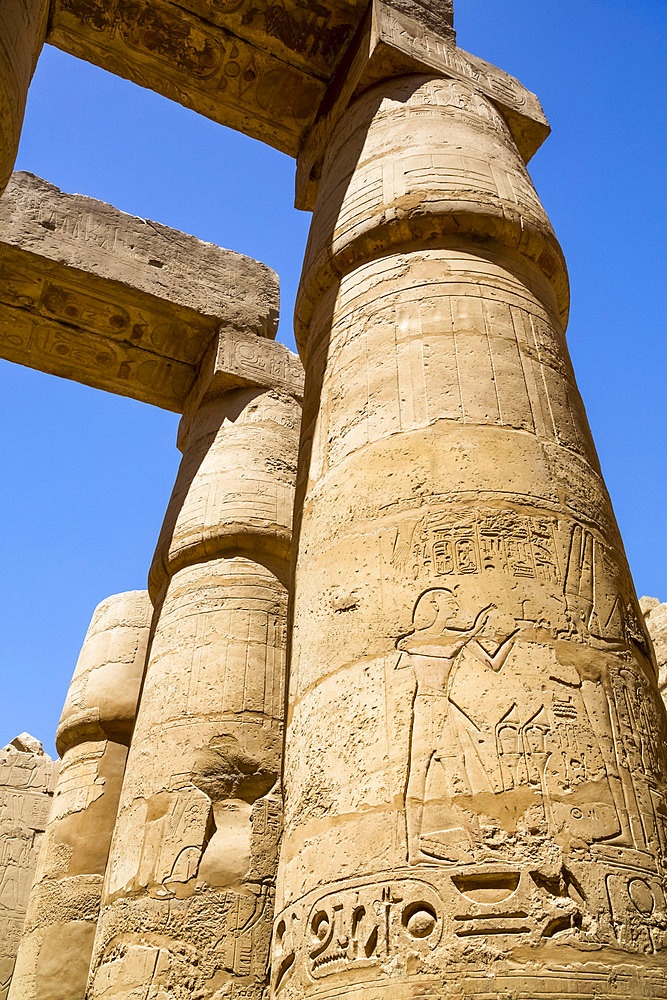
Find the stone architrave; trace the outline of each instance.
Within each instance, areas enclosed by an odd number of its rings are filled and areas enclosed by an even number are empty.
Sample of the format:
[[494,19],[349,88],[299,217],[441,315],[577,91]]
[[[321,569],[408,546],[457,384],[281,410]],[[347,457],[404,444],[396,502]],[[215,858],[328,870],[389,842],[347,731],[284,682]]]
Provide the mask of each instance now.
[[276,1000],[402,1000],[497,996],[666,999],[667,880],[666,717],[657,689],[657,671],[566,347],[568,284],[561,251],[525,168],[511,124],[476,80],[408,69],[399,51],[399,74],[378,81],[370,58],[368,90],[361,70],[355,98],[330,124],[297,307],[297,342],[307,370],[295,516],[296,551],[284,778],[285,824],[278,878],[271,995]]
[[[280,3],[223,0],[106,0],[103,4],[82,0],[52,0],[48,41],[58,47],[157,92],[217,121],[261,140],[295,157],[336,73],[344,72],[347,48],[367,13],[368,0],[286,0]],[[404,15],[416,16],[453,42],[453,0],[395,0],[394,7]]]
[[44,751],[40,742],[24,733],[0,751],[0,1000],[7,998],[43,833],[46,828],[53,799],[53,789],[58,767]]
[[9,180],[17,154],[29,85],[46,35],[49,0],[2,0],[0,7],[0,196],[4,190]]
[[643,613],[647,629],[653,645],[659,670],[658,684],[663,700],[667,707],[667,603],[661,603],[658,599],[650,597],[641,597],[640,606]]
[[84,1000],[107,859],[144,670],[152,612],[151,602],[146,591],[132,591],[106,598],[95,611],[80,654],[57,731],[56,743],[61,759],[52,812],[44,835],[8,1000]]
[[278,290],[273,273],[261,263],[151,221],[130,216],[105,203],[84,196],[67,194],[33,174],[16,172],[0,202],[0,358],[181,413],[206,351],[222,324],[227,338],[275,337],[278,319]]
[[[282,827],[279,779],[282,752],[288,567],[303,376],[298,358],[281,345],[248,336],[246,376],[237,360],[231,372],[224,339],[212,346],[181,422],[179,444],[183,457],[151,568],[148,586],[156,606],[156,623],[107,871],[88,996],[89,1000],[129,1000],[139,995],[208,1000],[261,1000],[266,996],[278,842]],[[269,369],[278,375],[274,388],[264,387]]]

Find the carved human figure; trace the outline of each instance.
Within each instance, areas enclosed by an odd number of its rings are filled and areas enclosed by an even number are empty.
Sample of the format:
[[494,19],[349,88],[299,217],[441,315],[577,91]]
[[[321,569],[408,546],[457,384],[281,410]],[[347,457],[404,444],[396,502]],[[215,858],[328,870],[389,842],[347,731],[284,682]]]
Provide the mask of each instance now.
[[[383,77],[358,93],[330,128],[296,310],[297,340],[307,369],[297,502],[289,704],[284,769],[285,815],[274,938],[277,1000],[350,998],[364,992],[405,1000],[418,992],[431,1000],[451,991],[473,998],[490,976],[499,995],[615,997],[608,970],[633,1000],[667,1000],[659,930],[667,839],[667,724],[656,687],[657,670],[639,617],[633,586],[566,348],[567,277],[560,249],[524,166],[520,128],[470,82],[429,74],[391,77],[388,56]],[[424,937],[408,933],[413,910],[403,913],[400,886],[408,877],[423,889],[412,899]],[[381,950],[361,911],[385,914],[391,948]]]
[[449,793],[448,802],[440,800],[441,828],[433,831],[425,831],[422,824],[428,781],[433,762],[453,756],[455,746],[461,742],[457,732],[455,713],[459,711],[450,699],[451,684],[464,649],[469,649],[493,669],[499,669],[508,654],[511,640],[507,639],[491,658],[476,639],[487,623],[492,604],[478,612],[473,624],[467,627],[456,624],[460,611],[454,592],[444,588],[434,588],[420,595],[414,609],[412,631],[397,641],[397,649],[402,652],[396,667],[402,668],[408,660],[416,678],[416,691],[413,707],[410,758],[405,798],[408,858],[412,864],[426,859],[435,852],[436,857],[460,860],[460,847],[447,842],[453,832],[458,843],[465,822],[453,803],[453,790]]

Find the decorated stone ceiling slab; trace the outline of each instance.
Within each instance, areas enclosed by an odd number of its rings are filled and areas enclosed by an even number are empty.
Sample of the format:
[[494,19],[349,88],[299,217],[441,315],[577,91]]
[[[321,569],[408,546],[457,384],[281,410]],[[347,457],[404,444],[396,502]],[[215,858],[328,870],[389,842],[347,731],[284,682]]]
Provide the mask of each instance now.
[[312,126],[330,112],[332,83],[334,96],[342,88],[355,53],[366,50],[370,56],[384,46],[412,59],[408,72],[421,64],[448,75],[472,78],[512,114],[539,121],[537,131],[525,144],[529,156],[548,132],[538,102],[508,75],[455,47],[452,0],[396,0],[389,4],[375,0],[262,0],[57,0],[52,3],[47,42],[174,100],[214,120],[253,136],[292,156],[298,155]]

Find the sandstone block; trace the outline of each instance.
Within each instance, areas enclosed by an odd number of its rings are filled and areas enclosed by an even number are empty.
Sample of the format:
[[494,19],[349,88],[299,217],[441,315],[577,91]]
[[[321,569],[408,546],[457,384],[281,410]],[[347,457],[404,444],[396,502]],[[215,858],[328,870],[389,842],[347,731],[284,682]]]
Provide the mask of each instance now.
[[1,352],[5,359],[180,412],[204,355],[221,326],[232,340],[235,334],[273,338],[277,329],[279,297],[277,276],[263,264],[155,223],[130,216],[106,204],[78,195],[69,195],[31,174],[15,173],[0,203],[0,325],[4,330]]
[[[169,0],[114,0],[101,10],[85,0],[54,0],[48,40],[60,48],[162,94],[202,114],[263,141],[296,157],[336,71],[345,64],[346,50],[366,13],[367,4],[361,0],[325,0],[314,6],[305,0],[290,0],[282,5],[259,4],[249,7],[241,3],[212,4],[206,0],[188,0],[178,4]],[[394,7],[400,15],[416,18],[421,26],[453,40],[453,0],[395,0]]]
[[479,81],[443,72],[385,78],[358,95],[338,119],[326,145],[296,312],[297,340],[306,371],[298,481],[284,784],[285,810],[274,927],[271,994],[276,1000],[495,996],[666,999],[667,718],[656,686],[657,671],[566,347],[567,275],[555,237],[526,170],[516,132]]
[[658,683],[663,699],[667,706],[667,603],[661,603],[658,599],[650,597],[642,597],[639,602],[654,649],[659,671]]
[[91,974],[90,1000],[129,1000],[140,988],[175,997],[264,999],[266,994],[278,844],[282,828],[281,770],[287,622],[287,586],[300,415],[301,372],[298,359],[283,347],[248,335],[235,343],[244,349],[230,355],[224,332],[212,349],[185,406],[179,438],[183,457],[148,578],[157,611],[147,671],[124,782],[106,877]]
[[0,998],[7,999],[42,838],[50,815],[54,785],[58,767],[44,751],[40,742],[25,732],[0,751]]

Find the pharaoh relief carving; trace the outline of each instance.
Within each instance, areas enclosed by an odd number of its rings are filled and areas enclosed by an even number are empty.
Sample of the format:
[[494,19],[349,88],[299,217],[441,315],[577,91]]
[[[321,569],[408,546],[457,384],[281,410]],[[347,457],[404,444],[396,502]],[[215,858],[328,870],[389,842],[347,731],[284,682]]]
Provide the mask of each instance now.
[[[417,686],[413,706],[409,765],[405,796],[408,860],[412,863],[435,860],[448,863],[484,861],[496,857],[515,858],[517,832],[522,840],[535,841],[550,835],[564,844],[577,839],[604,840],[621,832],[602,750],[593,730],[581,692],[581,681],[574,670],[566,670],[539,644],[521,644],[521,623],[503,628],[493,604],[482,608],[472,620],[465,620],[453,589],[435,588],[421,594],[414,608],[412,631],[398,641],[399,666],[412,669]],[[533,662],[529,673],[512,671],[512,659],[522,655],[522,646]]]

